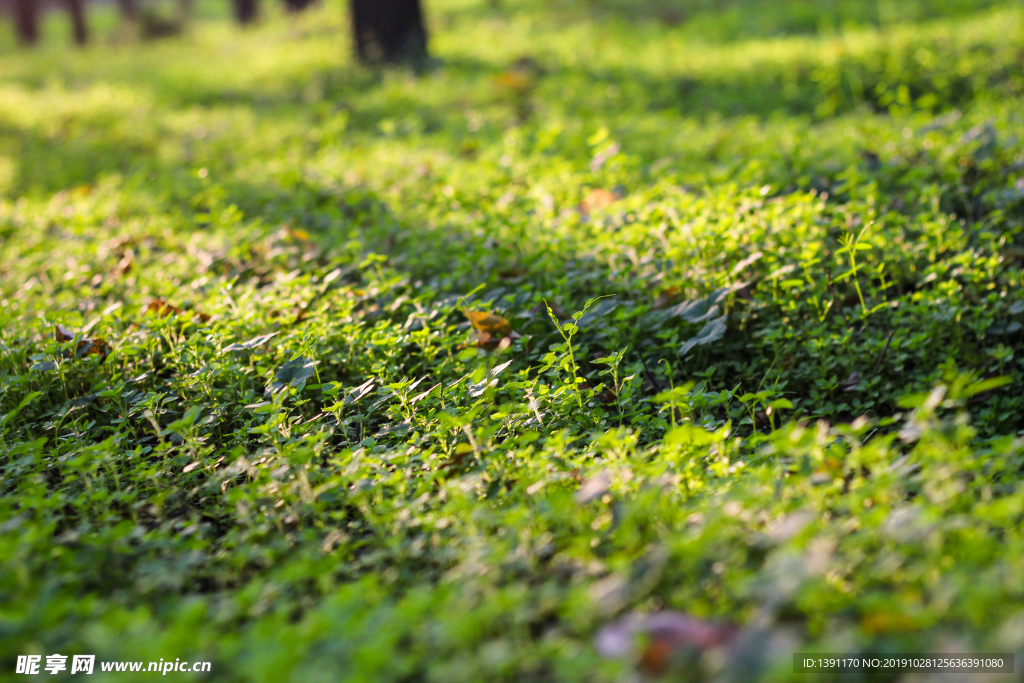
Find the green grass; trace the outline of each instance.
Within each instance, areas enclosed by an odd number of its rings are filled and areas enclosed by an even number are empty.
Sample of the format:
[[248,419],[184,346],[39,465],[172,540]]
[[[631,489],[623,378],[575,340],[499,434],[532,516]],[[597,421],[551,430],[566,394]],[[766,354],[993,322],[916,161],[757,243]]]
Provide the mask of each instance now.
[[[832,680],[792,672],[793,652],[1024,652],[1023,440],[1024,202],[1024,13],[1018,4],[836,2],[817,12],[811,3],[679,3],[689,14],[668,18],[655,0],[624,16],[614,3],[428,1],[435,64],[422,73],[364,70],[351,64],[343,8],[334,4],[291,19],[268,6],[263,24],[241,32],[212,4],[181,38],[138,44],[100,7],[95,47],[74,52],[55,28],[33,53],[0,38],[0,679],[13,673],[17,654],[96,654],[99,660],[208,659],[213,681],[631,681],[661,673],[686,680]],[[639,641],[623,658],[602,658],[594,636],[623,617],[669,609],[740,629],[738,638],[704,656]]]

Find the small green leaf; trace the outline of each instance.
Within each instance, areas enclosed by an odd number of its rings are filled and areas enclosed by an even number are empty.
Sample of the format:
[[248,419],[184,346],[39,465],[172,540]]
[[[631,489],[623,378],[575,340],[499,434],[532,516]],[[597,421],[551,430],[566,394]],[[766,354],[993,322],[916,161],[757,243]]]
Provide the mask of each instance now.
[[686,355],[694,346],[710,344],[722,338],[726,331],[726,325],[725,321],[727,316],[724,315],[719,318],[709,321],[696,336],[686,341],[682,346],[680,350],[680,355]]
[[4,416],[2,422],[0,422],[0,426],[6,427],[9,421],[13,419],[16,415],[30,403],[40,396],[42,392],[36,391],[30,393],[23,398],[16,408]]
[[257,336],[247,341],[239,343],[234,343],[224,347],[223,352],[233,352],[238,351],[251,350],[261,346],[279,333],[275,332],[269,334]]
[[272,383],[271,388],[275,390],[288,386],[293,387],[297,386],[315,374],[315,369],[316,361],[304,357],[300,357],[285,363],[279,368],[275,374],[276,381]]
[[960,392],[960,397],[964,398],[968,398],[981,393],[999,388],[1011,383],[1013,379],[1009,376],[1001,376],[984,380],[971,384]]
[[669,430],[664,437],[664,443],[667,445],[704,445],[712,443],[717,439],[714,434],[700,427],[689,425],[683,425]]

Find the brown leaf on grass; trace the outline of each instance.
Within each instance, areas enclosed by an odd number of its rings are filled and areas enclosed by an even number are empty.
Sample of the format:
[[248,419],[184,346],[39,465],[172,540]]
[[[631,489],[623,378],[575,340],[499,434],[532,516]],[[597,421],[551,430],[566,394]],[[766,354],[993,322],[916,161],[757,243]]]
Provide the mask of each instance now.
[[861,623],[863,630],[872,635],[879,635],[893,633],[908,633],[917,630],[921,625],[919,619],[902,611],[888,610],[883,609],[869,613],[862,618]]
[[125,252],[124,256],[123,256],[115,267],[114,272],[117,277],[124,277],[131,271],[134,264],[134,259],[131,252]]
[[527,70],[514,67],[501,73],[494,77],[494,84],[498,89],[514,96],[523,96],[529,94],[534,88],[536,84],[535,77]]
[[181,314],[181,309],[161,299],[156,299],[151,301],[147,304],[146,311],[151,312],[162,317]]
[[[110,272],[115,277],[125,277],[132,271],[135,265],[135,257],[138,246],[136,239],[131,237],[118,237],[107,241],[99,246],[98,255],[101,259],[111,258],[118,260]],[[97,285],[102,279],[103,275],[97,274]]]
[[[161,299],[154,299],[148,303],[145,310],[161,317],[166,317],[172,315],[180,315],[184,313],[182,309],[167,302]],[[209,321],[211,317],[203,312],[193,310],[193,315],[203,322]]]
[[520,336],[513,331],[508,320],[499,315],[478,311],[472,311],[466,310],[465,314],[469,320],[476,334],[477,340],[475,346],[488,350],[503,349],[511,345],[512,340]]
[[578,208],[579,213],[585,216],[593,211],[606,208],[623,198],[624,194],[618,191],[611,191],[600,188],[596,188],[591,190],[585,198],[581,202]]
[[98,338],[82,339],[77,345],[76,350],[76,356],[81,357],[91,355],[97,355],[104,359],[109,353],[109,347],[105,340]]
[[730,645],[736,638],[738,631],[736,627],[701,620],[681,612],[666,610],[652,614],[644,615],[631,614],[601,629],[595,639],[596,650],[604,657],[619,659],[632,659],[641,670],[650,675],[659,675],[666,672],[676,655],[688,651],[702,651]]
[[[104,359],[109,353],[109,346],[106,341],[100,338],[79,338],[74,346],[74,357],[82,357],[92,355],[97,355]],[[61,324],[56,324],[54,335],[57,342],[62,343],[74,342],[79,335],[68,328]],[[62,354],[66,357],[70,357],[70,353],[66,351]]]

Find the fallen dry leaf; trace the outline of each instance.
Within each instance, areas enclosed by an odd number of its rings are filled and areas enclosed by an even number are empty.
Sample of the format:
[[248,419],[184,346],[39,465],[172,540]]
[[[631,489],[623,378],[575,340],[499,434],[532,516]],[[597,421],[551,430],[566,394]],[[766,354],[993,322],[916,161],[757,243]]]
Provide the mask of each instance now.
[[134,260],[131,252],[126,252],[115,267],[114,274],[119,277],[124,277],[131,271],[134,264]]
[[[154,299],[147,304],[145,311],[152,312],[159,316],[164,317],[172,315],[181,315],[184,311],[178,307],[171,304],[161,299]],[[199,311],[193,311],[194,316],[203,322],[211,320],[209,315]]]
[[583,199],[578,208],[579,212],[585,216],[593,211],[606,208],[610,206],[617,201],[623,198],[624,193],[611,191],[599,188],[595,188],[589,192],[587,196]]
[[513,68],[499,74],[494,78],[494,83],[498,88],[509,92],[514,95],[519,96],[528,94],[535,86],[535,82],[531,75],[523,70]]
[[146,310],[160,316],[176,315],[181,313],[181,309],[161,299],[157,299],[150,301],[147,305]]
[[[109,353],[109,346],[106,341],[100,338],[82,338],[77,341],[74,348],[74,357],[82,357],[90,355],[97,355],[105,358]],[[68,328],[61,324],[56,324],[54,333],[55,339],[60,343],[66,343],[75,341],[78,335]],[[70,357],[69,353],[65,352],[64,357]]]
[[468,311],[464,312],[475,331],[477,338],[476,346],[488,350],[508,348],[511,344],[512,340],[520,336],[513,331],[508,320],[499,315],[478,311]]
[[882,610],[869,613],[861,619],[861,627],[868,633],[877,635],[891,633],[904,633],[911,632],[920,627],[919,620],[904,612],[892,610]]
[[701,620],[681,612],[665,610],[651,615],[631,614],[601,629],[595,639],[596,650],[604,657],[619,659],[632,659],[641,670],[650,675],[659,675],[666,672],[675,655],[686,650],[702,651],[729,645],[739,632],[736,627]]

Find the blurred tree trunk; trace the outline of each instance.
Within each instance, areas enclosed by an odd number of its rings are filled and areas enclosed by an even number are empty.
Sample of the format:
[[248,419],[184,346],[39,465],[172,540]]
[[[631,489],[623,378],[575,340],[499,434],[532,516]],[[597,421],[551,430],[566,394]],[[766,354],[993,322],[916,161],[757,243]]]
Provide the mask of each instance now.
[[351,0],[352,19],[357,58],[364,63],[415,61],[424,59],[427,55],[427,37],[420,0]]
[[76,44],[83,46],[87,44],[88,40],[88,32],[86,22],[84,0],[64,0],[72,23],[73,35]]
[[36,43],[39,37],[38,28],[38,6],[36,0],[13,0],[15,21],[18,38],[21,43],[27,45]]
[[133,22],[137,20],[138,16],[138,7],[137,0],[118,0],[118,5],[123,18]]
[[313,2],[313,0],[285,0],[285,3],[290,11],[295,12],[301,12],[310,6]]
[[236,20],[243,25],[251,24],[256,20],[258,13],[258,7],[257,0],[234,0],[234,7]]

